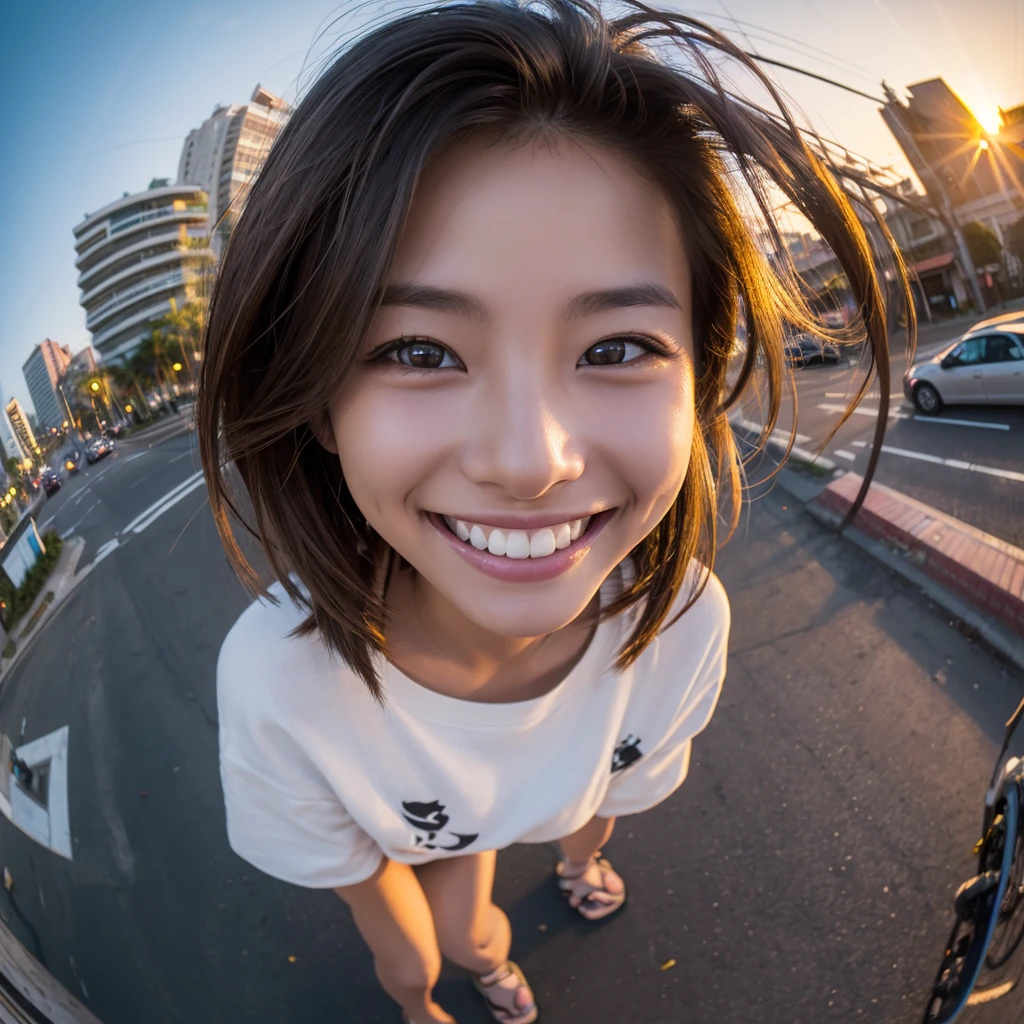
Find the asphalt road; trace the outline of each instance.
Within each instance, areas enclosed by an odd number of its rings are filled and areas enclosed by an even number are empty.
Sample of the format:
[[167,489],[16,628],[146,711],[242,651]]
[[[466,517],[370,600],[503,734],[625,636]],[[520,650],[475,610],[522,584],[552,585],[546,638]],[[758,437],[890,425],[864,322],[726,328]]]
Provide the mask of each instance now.
[[[546,845],[513,847],[499,857],[497,891],[515,926],[514,955],[529,973],[548,1024],[643,1022],[814,1024],[823,1020],[917,1022],[947,932],[953,890],[966,877],[1000,725],[1017,702],[1022,682],[954,630],[914,594],[773,492],[755,502],[741,532],[722,554],[718,570],[731,596],[734,626],[726,691],[711,726],[697,742],[689,780],[672,799],[644,815],[622,820],[607,852],[630,886],[630,905],[618,919],[590,927],[565,907],[552,881],[553,850]],[[343,904],[330,892],[306,891],[268,878],[235,857],[226,843],[218,772],[214,672],[220,640],[248,602],[222,554],[201,485],[174,504],[159,501],[192,478],[191,435],[170,431],[167,438],[124,443],[115,455],[78,477],[48,503],[57,527],[83,533],[83,579],[6,678],[0,693],[0,729],[22,744],[68,726],[68,802],[73,858],[62,857],[0,817],[0,858],[15,879],[12,894],[0,893],[0,914],[48,969],[107,1024],[394,1022],[398,1015],[379,987]],[[463,978],[449,970],[437,995],[462,1024],[489,1020]]]
[[[893,352],[890,403],[885,442],[875,479],[1019,547],[1024,547],[1024,406],[949,406],[938,416],[923,416],[903,397],[901,380],[906,361],[902,351]],[[840,417],[861,378],[855,366],[843,365],[812,366],[794,370],[798,397],[798,445],[817,454]],[[879,406],[877,385],[822,452],[840,468],[864,474],[873,440],[873,432]],[[932,340],[920,346],[915,363],[946,347],[948,342]],[[753,401],[743,411],[749,422],[762,422]],[[792,408],[785,411],[779,425],[787,435],[792,421]],[[949,342],[959,335],[951,328]]]

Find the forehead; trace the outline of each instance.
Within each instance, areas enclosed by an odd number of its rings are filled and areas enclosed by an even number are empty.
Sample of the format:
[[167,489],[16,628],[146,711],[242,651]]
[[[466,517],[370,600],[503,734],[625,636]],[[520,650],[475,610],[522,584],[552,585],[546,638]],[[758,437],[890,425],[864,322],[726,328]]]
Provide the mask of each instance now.
[[635,279],[654,280],[680,290],[689,274],[681,228],[669,198],[618,152],[603,146],[563,135],[517,145],[491,141],[473,141],[461,144],[427,168],[413,201],[389,279],[491,290],[504,283],[511,292],[528,285],[536,298],[545,290],[576,290],[627,283]]

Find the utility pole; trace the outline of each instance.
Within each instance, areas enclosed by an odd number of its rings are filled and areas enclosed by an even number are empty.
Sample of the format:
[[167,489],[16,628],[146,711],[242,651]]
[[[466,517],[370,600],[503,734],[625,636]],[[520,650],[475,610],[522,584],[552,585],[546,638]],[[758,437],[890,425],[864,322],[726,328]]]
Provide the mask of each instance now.
[[[911,127],[906,118],[907,110],[890,86],[883,82],[882,86],[887,100],[886,107],[893,116],[889,123],[900,143],[915,166],[927,169],[931,182],[925,182],[926,190],[931,191],[932,184],[939,200],[942,218],[953,237],[961,263],[968,276],[971,292],[980,314],[984,315],[987,311],[978,280],[977,273],[964,236],[955,216],[952,203],[941,176],[924,156],[917,144]],[[900,129],[896,133],[894,125]]]

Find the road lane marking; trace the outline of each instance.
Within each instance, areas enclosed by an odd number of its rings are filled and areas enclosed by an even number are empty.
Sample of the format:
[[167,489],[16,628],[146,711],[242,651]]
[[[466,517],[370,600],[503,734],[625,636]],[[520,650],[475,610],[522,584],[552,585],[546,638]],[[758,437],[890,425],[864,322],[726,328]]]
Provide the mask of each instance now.
[[99,501],[93,503],[85,513],[70,527],[60,534],[62,540],[67,539],[74,531],[88,516],[98,505]]
[[[941,465],[951,468],[966,470],[1016,482],[1024,482],[1024,473],[976,464],[954,459],[949,459],[886,445],[883,445],[881,451],[885,453]],[[867,447],[867,442],[861,441],[854,441],[851,445],[861,448]]]
[[122,459],[121,462],[125,464],[144,455],[148,453],[148,448],[147,450],[138,452],[131,455]]
[[[848,399],[852,396],[848,393],[825,392],[824,397],[829,398],[837,398]],[[889,396],[890,400],[902,400],[906,397],[901,393],[894,393]],[[874,399],[878,398],[878,391],[869,391],[864,398]]]
[[913,417],[915,421],[931,423],[943,423],[947,424],[1009,431],[1011,425],[950,418],[938,417],[917,414]]
[[201,471],[190,485],[160,506],[147,517],[136,523],[131,528],[136,535],[145,529],[164,513],[197,488],[205,485],[205,480]]
[[183,453],[176,456],[170,460],[168,464],[175,462],[182,458],[194,455],[193,450],[189,449]]
[[142,512],[118,532],[124,534],[132,530],[141,522],[155,512],[161,509],[164,504],[171,501],[186,488],[196,483],[203,476],[201,470],[188,478]]
[[[763,425],[739,416],[729,420],[732,424],[760,435],[763,429]],[[777,427],[773,432],[771,436],[775,440],[788,443],[789,439],[789,432]],[[798,432],[795,436],[796,443],[803,444],[810,442],[811,438],[807,435]]]
[[22,831],[36,842],[69,860],[73,860],[68,801],[68,741],[69,727],[66,725],[46,735],[17,747],[13,752],[32,769],[48,767],[47,793],[45,807],[35,795],[30,795],[11,773],[8,779],[10,798],[0,801],[0,812]]
[[[847,411],[845,406],[828,403],[818,403],[817,408],[821,410],[841,414]],[[852,412],[859,415],[870,416],[877,418],[879,411],[878,409],[864,408],[859,406],[852,410]],[[888,418],[907,419],[911,418],[912,413],[891,409],[888,412]]]
[[833,454],[838,457],[852,462],[856,460],[856,456],[854,454],[842,449],[833,450]]

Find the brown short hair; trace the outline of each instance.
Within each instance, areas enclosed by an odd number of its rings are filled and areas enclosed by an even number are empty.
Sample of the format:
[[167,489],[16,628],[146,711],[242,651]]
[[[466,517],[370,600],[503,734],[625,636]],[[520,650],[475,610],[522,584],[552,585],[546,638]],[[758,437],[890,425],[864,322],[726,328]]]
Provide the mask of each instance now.
[[[915,325],[902,261],[882,223],[873,247],[849,200],[863,184],[831,164],[825,151],[795,125],[770,82],[729,40],[698,21],[638,4],[615,21],[582,0],[546,0],[528,6],[502,0],[472,0],[405,15],[371,32],[339,55],[308,92],[275,143],[246,201],[226,250],[211,303],[196,418],[211,508],[231,563],[252,592],[267,596],[234,537],[228,511],[238,509],[222,472],[233,461],[251,501],[254,533],[289,596],[310,610],[298,634],[315,631],[381,696],[372,656],[386,648],[384,599],[372,588],[376,570],[387,555],[349,495],[338,459],[316,442],[312,428],[349,368],[376,306],[418,179],[429,160],[472,132],[517,137],[542,131],[580,135],[622,151],[663,189],[679,211],[692,271],[693,329],[697,349],[695,438],[689,471],[672,509],[632,553],[635,581],[606,614],[637,605],[635,627],[618,654],[620,669],[633,661],[657,633],[685,581],[691,559],[713,566],[720,513],[730,533],[739,518],[742,466],[725,413],[762,373],[767,393],[763,439],[774,429],[789,374],[784,355],[784,325],[821,332],[787,267],[765,260],[737,203],[737,183],[781,252],[771,189],[779,189],[834,249],[857,304],[870,358],[859,401],[876,370],[883,402],[876,438],[880,441],[889,389],[885,301],[878,267],[887,260],[905,302],[911,339]],[[730,95],[712,67],[713,51],[738,61],[759,78],[778,106],[771,113]],[[747,346],[731,388],[725,380],[741,312]],[[308,601],[288,576],[293,571],[310,591]]]

